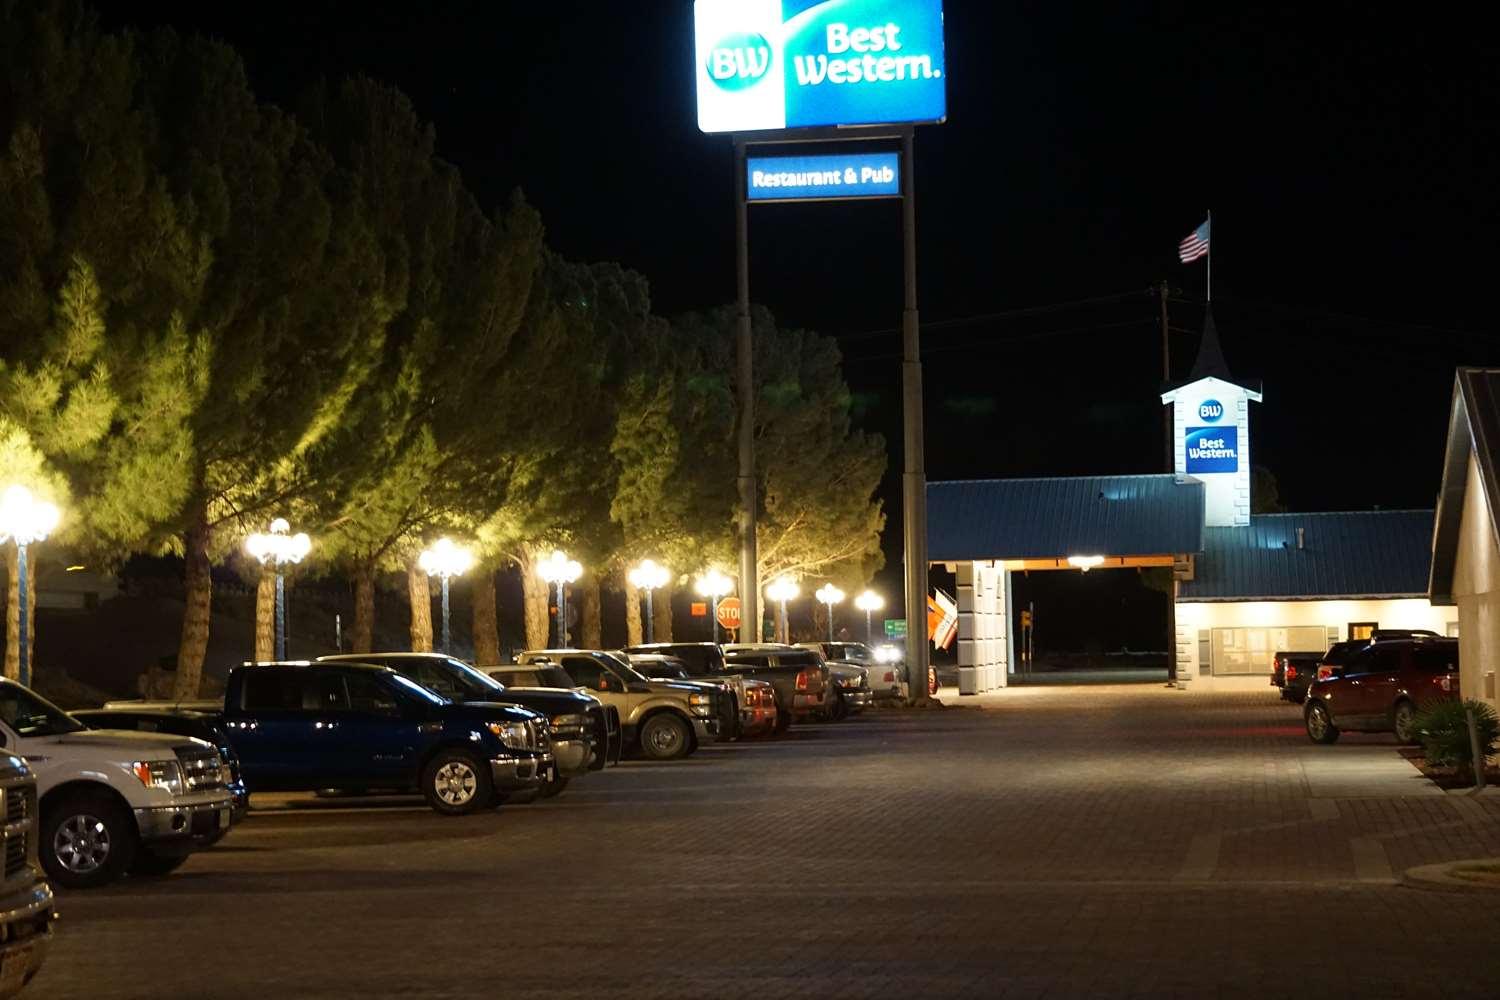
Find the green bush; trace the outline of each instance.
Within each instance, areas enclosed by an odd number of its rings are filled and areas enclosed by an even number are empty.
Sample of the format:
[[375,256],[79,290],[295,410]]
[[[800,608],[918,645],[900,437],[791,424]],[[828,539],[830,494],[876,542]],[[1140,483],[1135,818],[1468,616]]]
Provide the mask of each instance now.
[[1473,762],[1466,712],[1471,709],[1474,713],[1482,755],[1487,759],[1496,754],[1496,743],[1500,736],[1500,719],[1487,703],[1471,700],[1463,702],[1444,700],[1427,704],[1416,713],[1415,724],[1427,761],[1434,766],[1454,766],[1464,773],[1472,773]]

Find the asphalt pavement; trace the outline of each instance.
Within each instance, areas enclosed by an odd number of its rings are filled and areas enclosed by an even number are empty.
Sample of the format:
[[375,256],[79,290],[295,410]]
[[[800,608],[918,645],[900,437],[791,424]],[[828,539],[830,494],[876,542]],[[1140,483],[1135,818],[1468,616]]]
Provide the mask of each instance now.
[[27,997],[533,997],[1077,997],[1494,997],[1500,968],[1500,894],[1411,888],[1400,880],[1408,866],[1500,854],[1500,800],[1436,795],[1384,737],[1351,737],[1333,747],[1310,747],[1296,713],[1268,691],[1178,692],[1152,685],[1014,690],[946,710],[871,713],[844,723],[797,728],[778,740],[709,747],[682,763],[630,762],[576,782],[558,799],[461,818],[440,818],[412,800],[263,798],[242,827],[169,877],[60,896],[62,918],[48,963]]

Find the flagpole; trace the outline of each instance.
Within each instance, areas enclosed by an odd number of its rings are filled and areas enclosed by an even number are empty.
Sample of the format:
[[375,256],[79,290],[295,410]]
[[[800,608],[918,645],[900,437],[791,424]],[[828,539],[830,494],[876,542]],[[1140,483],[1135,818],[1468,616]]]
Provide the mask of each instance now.
[[1209,235],[1209,245],[1206,253],[1207,287],[1207,301],[1211,304],[1212,280],[1212,267],[1211,263],[1212,245],[1213,237],[1211,223],[1211,209],[1207,213],[1207,219]]

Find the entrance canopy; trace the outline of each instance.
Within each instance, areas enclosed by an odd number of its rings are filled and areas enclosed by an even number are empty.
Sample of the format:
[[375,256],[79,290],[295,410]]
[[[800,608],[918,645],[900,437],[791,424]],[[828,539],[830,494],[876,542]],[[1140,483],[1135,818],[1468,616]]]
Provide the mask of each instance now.
[[1202,552],[1204,531],[1204,486],[1197,481],[1160,473],[1151,475],[978,480],[932,482],[927,489],[929,559],[933,562],[1002,561],[1010,569],[1081,568],[1079,561],[1103,556],[1102,562],[1089,562],[1090,568],[1172,564],[1172,556]]

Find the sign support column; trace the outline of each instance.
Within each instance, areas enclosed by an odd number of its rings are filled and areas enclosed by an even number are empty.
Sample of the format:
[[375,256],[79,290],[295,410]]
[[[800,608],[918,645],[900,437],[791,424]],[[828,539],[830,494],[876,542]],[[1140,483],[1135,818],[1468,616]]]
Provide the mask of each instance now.
[[754,444],[755,390],[753,380],[753,344],[749,289],[747,180],[746,173],[746,143],[737,137],[734,144],[734,162],[736,203],[737,321],[736,348],[738,471],[740,566],[739,570],[742,630],[745,623],[750,623],[750,631],[741,633],[751,642],[759,642],[761,635],[757,557],[757,489]]
[[929,650],[926,622],[928,578],[922,378],[916,274],[916,209],[913,147],[915,130],[907,125],[901,136],[901,183],[902,187],[905,300],[902,325],[903,341],[903,429],[904,433],[903,526],[905,565],[905,604],[907,621],[906,654],[909,699],[915,704],[927,701]]

